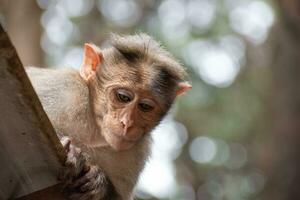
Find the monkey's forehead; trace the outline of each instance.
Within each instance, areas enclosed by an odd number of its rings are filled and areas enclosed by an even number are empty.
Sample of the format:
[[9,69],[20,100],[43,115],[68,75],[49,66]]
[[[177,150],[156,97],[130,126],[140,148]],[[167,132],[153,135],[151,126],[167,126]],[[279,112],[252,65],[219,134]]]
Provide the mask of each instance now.
[[110,84],[116,84],[121,87],[125,87],[138,92],[147,96],[151,96],[155,98],[161,104],[170,104],[173,102],[176,92],[177,84],[177,80],[168,73],[168,71],[162,69],[150,70],[147,68],[140,67],[142,68],[127,68],[127,70],[121,70],[117,72],[111,74]]
[[145,71],[150,71],[154,69],[160,69],[168,71],[171,74],[179,79],[183,80],[187,78],[187,74],[183,65],[168,52],[164,50],[163,52],[159,51],[160,50],[154,51],[147,51],[147,53],[142,53],[138,51],[134,51],[129,49],[128,47],[127,52],[122,53],[117,50],[113,48],[109,48],[104,51],[104,60],[108,61],[111,66],[119,66],[120,63],[123,67],[119,69],[126,68],[127,65],[130,71],[130,68],[136,68],[141,69]]
[[[122,83],[130,83],[134,86],[138,85],[144,87],[144,88],[151,87],[149,88],[158,87],[166,87],[169,89],[176,87],[178,82],[180,82],[180,80],[172,75],[167,69],[159,67],[157,67],[153,65],[148,65],[144,63],[145,64],[133,64],[132,66],[127,64],[122,64],[118,66],[120,67],[114,67],[114,69],[110,70],[110,75],[114,81],[118,81]],[[135,66],[138,65],[140,66]]]

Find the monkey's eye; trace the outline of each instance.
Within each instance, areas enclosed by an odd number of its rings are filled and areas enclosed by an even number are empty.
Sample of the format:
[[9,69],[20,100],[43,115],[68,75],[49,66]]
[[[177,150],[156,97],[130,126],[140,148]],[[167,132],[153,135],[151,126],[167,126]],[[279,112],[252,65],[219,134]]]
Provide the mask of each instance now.
[[138,105],[140,110],[144,112],[148,112],[153,110],[155,105],[155,104],[152,100],[148,99],[143,99],[145,100],[141,100],[141,101]]
[[131,101],[133,99],[133,95],[131,94],[132,93],[124,89],[118,89],[116,92],[116,96],[119,101],[123,103],[127,103]]

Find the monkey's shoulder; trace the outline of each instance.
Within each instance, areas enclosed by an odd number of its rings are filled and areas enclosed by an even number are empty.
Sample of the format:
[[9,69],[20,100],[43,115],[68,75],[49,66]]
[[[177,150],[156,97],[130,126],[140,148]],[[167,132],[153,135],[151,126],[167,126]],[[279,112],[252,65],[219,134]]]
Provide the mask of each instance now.
[[75,115],[75,112],[81,112],[85,111],[88,103],[88,88],[84,81],[81,78],[78,71],[74,69],[48,69],[32,67],[27,67],[26,71],[35,90],[38,95],[45,110],[52,120],[54,122],[57,117],[58,113],[66,113],[69,115]]
[[26,71],[35,89],[43,88],[54,89],[75,89],[86,90],[86,86],[87,87],[85,83],[80,76],[78,70],[77,70],[70,68],[56,68],[58,69],[50,68],[42,68],[32,67],[30,66],[25,68]]
[[76,70],[72,68],[41,68],[33,66],[26,66],[25,69],[30,78],[34,78],[55,79],[69,80],[70,78],[71,77],[77,79],[79,79],[80,78],[78,70]]

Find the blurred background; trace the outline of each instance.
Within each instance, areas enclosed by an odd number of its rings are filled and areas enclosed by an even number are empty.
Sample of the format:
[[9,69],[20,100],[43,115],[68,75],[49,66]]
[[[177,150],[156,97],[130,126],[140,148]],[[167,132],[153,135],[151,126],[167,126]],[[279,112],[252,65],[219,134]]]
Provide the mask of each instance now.
[[187,67],[194,90],[178,99],[171,112],[153,134],[154,142],[153,155],[147,164],[136,189],[137,199],[187,200],[300,200],[300,35],[300,1],[294,0],[118,0],[0,0],[0,21],[6,28],[19,54],[24,65],[70,67],[77,68],[81,65],[84,42],[92,42],[98,45],[105,45],[110,32],[123,34],[145,32],[157,39]]

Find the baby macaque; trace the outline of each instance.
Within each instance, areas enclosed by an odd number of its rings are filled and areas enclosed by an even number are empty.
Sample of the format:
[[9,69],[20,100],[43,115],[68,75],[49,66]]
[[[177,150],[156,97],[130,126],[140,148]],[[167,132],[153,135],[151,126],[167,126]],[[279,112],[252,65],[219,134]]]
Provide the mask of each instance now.
[[126,36],[112,35],[110,39],[111,47],[103,50],[92,44],[84,44],[84,58],[80,71],[72,69],[53,69],[27,68],[28,74],[45,110],[58,134],[67,152],[67,157],[64,171],[60,177],[65,188],[71,199],[120,199],[125,200],[132,199],[132,193],[141,171],[150,152],[151,138],[149,133],[161,120],[169,110],[176,96],[184,93],[192,87],[185,81],[186,73],[183,67],[158,43],[145,33],[136,35]]

